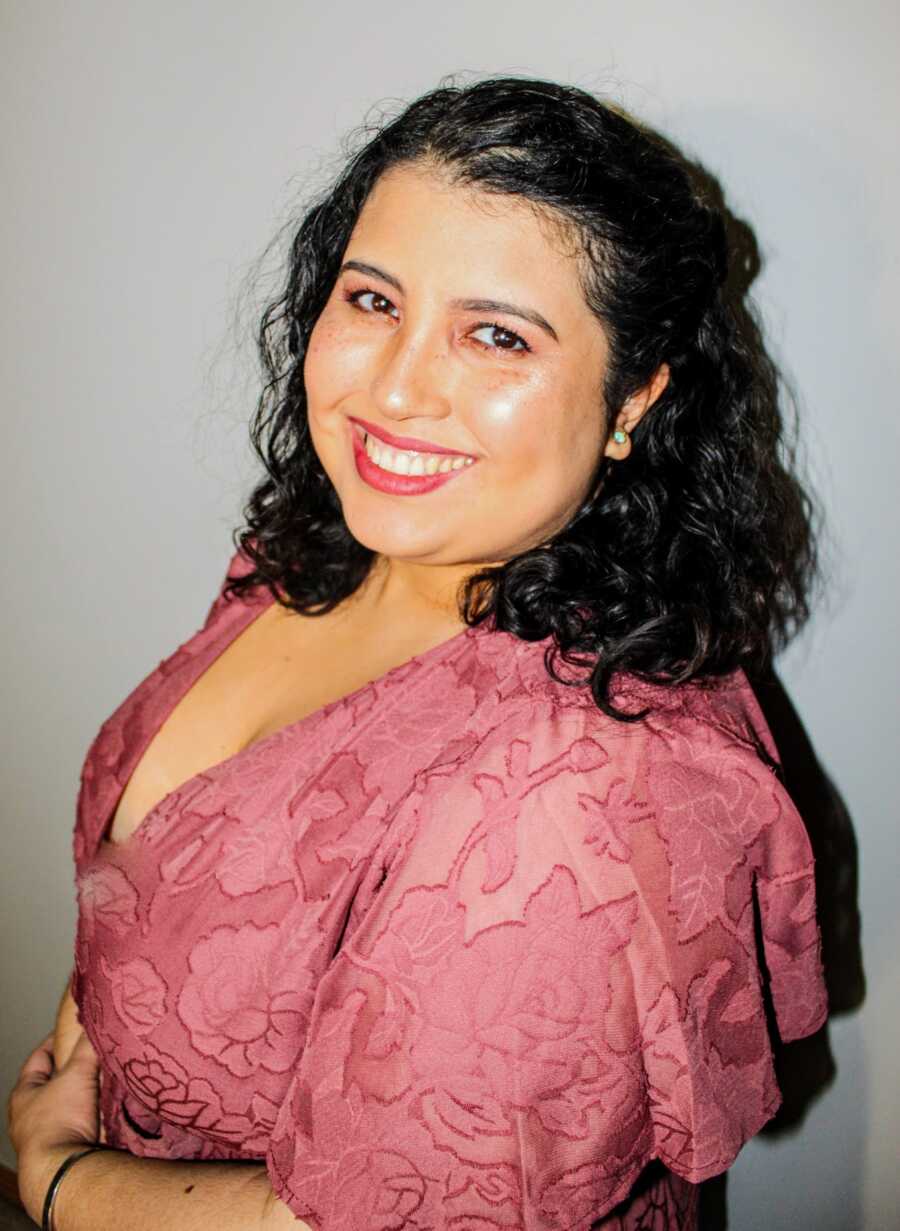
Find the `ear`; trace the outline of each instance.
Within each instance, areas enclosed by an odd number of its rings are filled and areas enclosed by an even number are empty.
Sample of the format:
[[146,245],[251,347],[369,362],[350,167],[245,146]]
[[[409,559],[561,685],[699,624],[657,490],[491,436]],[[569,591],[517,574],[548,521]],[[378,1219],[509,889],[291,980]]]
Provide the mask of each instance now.
[[[610,426],[610,431],[604,449],[604,455],[616,461],[622,461],[628,456],[631,450],[630,434],[635,428],[643,416],[656,401],[668,385],[670,374],[669,364],[662,363],[647,384],[628,399],[617,414],[615,423]],[[616,441],[615,432],[624,433],[625,440]]]

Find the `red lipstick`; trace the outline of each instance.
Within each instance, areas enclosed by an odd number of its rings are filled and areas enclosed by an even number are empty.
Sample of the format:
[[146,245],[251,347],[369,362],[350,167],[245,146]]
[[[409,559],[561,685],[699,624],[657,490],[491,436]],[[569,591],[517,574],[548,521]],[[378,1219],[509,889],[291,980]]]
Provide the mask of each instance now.
[[396,448],[456,456],[472,456],[453,449],[415,438],[394,435],[385,429],[353,416],[347,416],[352,422],[358,424],[365,432],[372,435],[383,442]]
[[[441,486],[471,469],[472,465],[463,466],[461,469],[421,476],[395,474],[379,467],[369,458],[362,441],[360,430],[350,425],[351,445],[358,475],[370,486],[385,493],[393,495],[413,495],[427,493]],[[448,453],[453,452],[449,450],[441,450]]]

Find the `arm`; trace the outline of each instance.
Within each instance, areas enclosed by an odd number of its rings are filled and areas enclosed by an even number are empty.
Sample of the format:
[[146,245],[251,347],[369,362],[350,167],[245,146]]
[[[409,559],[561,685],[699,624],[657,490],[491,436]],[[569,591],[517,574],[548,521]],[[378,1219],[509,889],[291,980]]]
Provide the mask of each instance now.
[[[238,1231],[279,1231],[282,1227],[312,1231],[275,1197],[264,1163],[185,1162],[143,1159],[119,1150],[98,1152],[78,1161],[63,1179],[54,1211],[54,1231],[116,1231],[124,1225],[132,1231]],[[50,1035],[28,1056],[9,1100],[10,1136],[19,1159],[19,1187],[23,1202],[31,1217],[40,1222],[44,1198],[52,1178],[64,1159],[97,1141],[97,1059],[86,1036],[81,1031],[65,1063],[58,1069],[54,1062],[54,1035]],[[64,994],[58,1019],[64,1016],[66,998]]]
[[[124,1225],[132,1231],[161,1231],[176,1228],[181,1231],[311,1231],[272,1191],[263,1163],[185,1162],[138,1158],[124,1151],[102,1151],[80,1160],[63,1179],[54,1213],[55,1231],[120,1231]],[[45,1191],[56,1169],[73,1150],[66,1146],[49,1159],[42,1191]]]
[[[751,874],[761,840],[798,855],[776,866],[782,880],[807,862],[799,822],[756,750],[717,726],[686,719],[619,731],[584,709],[540,711],[529,696],[525,715],[512,708],[464,765],[449,754],[417,780],[392,822],[399,838],[377,896],[318,984],[309,1032],[272,1138],[269,1164],[274,1188],[318,1228],[369,1231],[376,1225],[461,1226],[588,1227],[628,1198],[627,1226],[651,1225],[658,1195],[628,1196],[640,1173],[654,1161],[692,1185],[730,1167],[742,1144],[774,1114],[778,1100],[756,954]],[[812,897],[800,912],[784,897],[780,950],[807,943]],[[814,995],[804,966],[789,967],[797,999]]]

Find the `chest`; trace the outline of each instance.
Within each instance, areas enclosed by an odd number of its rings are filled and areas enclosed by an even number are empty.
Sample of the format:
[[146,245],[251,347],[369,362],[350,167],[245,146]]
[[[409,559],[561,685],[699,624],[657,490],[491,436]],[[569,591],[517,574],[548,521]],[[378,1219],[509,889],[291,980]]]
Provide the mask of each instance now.
[[202,672],[164,718],[134,768],[117,803],[105,838],[112,843],[125,843],[150,812],[169,794],[196,776],[273,734],[310,716],[332,702],[349,695],[448,636],[448,626],[428,626],[411,619],[383,624],[364,612],[351,615],[340,611],[319,617],[302,616],[273,602],[236,635]]

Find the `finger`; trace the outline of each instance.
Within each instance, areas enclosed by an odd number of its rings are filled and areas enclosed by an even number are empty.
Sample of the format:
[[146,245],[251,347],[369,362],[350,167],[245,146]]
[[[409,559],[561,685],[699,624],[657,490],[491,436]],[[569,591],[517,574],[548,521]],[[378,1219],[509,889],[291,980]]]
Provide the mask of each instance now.
[[28,1086],[43,1084],[53,1075],[54,1065],[52,1049],[54,1035],[52,1031],[31,1052],[21,1067],[17,1084]]
[[95,1052],[86,1033],[82,1030],[76,1042],[73,1047],[65,1067],[80,1067],[88,1069],[96,1068],[99,1062]]

